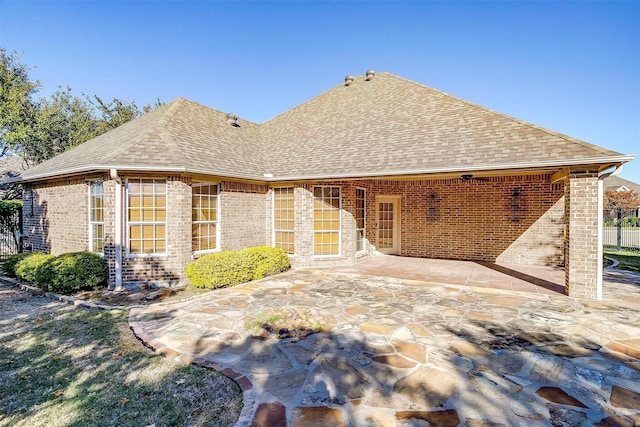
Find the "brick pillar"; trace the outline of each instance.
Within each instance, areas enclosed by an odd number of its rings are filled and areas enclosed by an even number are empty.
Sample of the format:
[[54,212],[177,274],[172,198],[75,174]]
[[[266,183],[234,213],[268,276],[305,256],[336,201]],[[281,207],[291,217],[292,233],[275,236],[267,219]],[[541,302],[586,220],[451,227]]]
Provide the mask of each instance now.
[[191,179],[186,177],[170,177],[167,181],[167,245],[168,259],[167,268],[171,277],[177,278],[179,282],[185,279],[184,273],[186,265],[192,261],[192,246],[191,242],[192,232],[191,226],[192,208],[192,194]]
[[565,238],[566,247],[565,260],[565,290],[567,295],[578,298],[593,299],[602,299],[601,278],[601,269],[599,265],[603,260],[597,255],[601,252],[598,247],[598,236],[600,232],[598,221],[598,213],[599,201],[602,196],[599,191],[597,171],[571,172],[565,184],[566,233]]

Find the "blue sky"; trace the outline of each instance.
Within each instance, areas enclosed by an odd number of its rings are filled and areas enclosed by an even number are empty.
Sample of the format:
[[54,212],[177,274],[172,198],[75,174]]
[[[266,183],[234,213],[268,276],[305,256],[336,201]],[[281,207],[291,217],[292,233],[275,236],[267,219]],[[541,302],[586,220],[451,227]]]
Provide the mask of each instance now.
[[[164,103],[180,96],[260,123],[342,82],[346,74],[363,75],[367,69],[385,71],[411,79],[498,111],[627,154],[640,154],[640,1],[571,2],[330,2],[102,1],[0,1],[0,46],[23,53],[22,62],[35,67],[30,73],[43,84],[42,95],[48,95],[59,86],[69,86],[78,92],[135,101],[140,105],[160,98]],[[620,176],[640,183],[640,159],[627,164]]]

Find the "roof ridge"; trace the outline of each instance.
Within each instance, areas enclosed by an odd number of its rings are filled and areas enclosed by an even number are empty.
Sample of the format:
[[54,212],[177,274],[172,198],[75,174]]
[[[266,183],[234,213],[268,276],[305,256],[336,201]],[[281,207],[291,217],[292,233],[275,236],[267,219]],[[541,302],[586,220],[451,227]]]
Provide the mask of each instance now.
[[[336,85],[300,103],[286,110],[259,124],[259,125],[263,125],[267,124],[280,117],[292,111],[321,97],[335,89],[341,86],[344,86],[344,83],[340,83]],[[355,78],[353,79],[364,78],[364,76],[358,76],[353,77]]]
[[427,88],[448,97],[469,105],[500,116],[536,130],[544,132],[552,136],[558,137],[566,141],[578,144],[586,148],[593,149],[602,153],[603,154],[610,154],[613,152],[617,154],[622,154],[597,145],[563,134],[518,118],[467,100],[456,96],[433,87],[387,72],[381,72],[377,74],[382,74],[422,87]]

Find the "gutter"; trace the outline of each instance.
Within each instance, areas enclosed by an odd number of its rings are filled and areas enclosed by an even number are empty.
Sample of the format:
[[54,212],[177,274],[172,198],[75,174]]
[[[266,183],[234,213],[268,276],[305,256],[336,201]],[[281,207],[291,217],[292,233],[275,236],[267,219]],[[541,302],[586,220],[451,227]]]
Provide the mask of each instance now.
[[345,179],[366,177],[370,178],[403,175],[424,175],[442,173],[478,172],[495,170],[518,169],[554,167],[614,163],[623,163],[633,160],[637,155],[623,155],[619,156],[612,156],[580,159],[511,163],[500,165],[491,164],[462,166],[407,170],[375,171],[358,171],[346,173],[330,173],[306,175],[288,175],[278,176],[267,172],[262,176],[209,169],[193,168],[181,166],[177,167],[163,167],[143,165],[94,165],[64,169],[59,171],[36,174],[25,178],[17,177],[7,182],[26,182],[35,181],[46,178],[77,174],[93,171],[114,169],[122,171],[188,173],[222,176],[233,178],[267,182],[331,179]]

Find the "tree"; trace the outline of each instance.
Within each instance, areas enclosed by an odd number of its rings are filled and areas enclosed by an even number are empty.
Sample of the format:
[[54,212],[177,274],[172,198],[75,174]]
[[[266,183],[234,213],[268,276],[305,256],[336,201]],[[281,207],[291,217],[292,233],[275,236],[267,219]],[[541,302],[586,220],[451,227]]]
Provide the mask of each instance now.
[[39,105],[33,99],[41,86],[39,82],[31,80],[28,74],[29,68],[19,62],[20,56],[15,52],[7,53],[5,48],[0,48],[0,158],[6,155],[11,151],[18,152],[30,139]]
[[621,208],[622,209],[637,209],[640,205],[640,195],[634,191],[617,191],[613,189],[606,189],[604,195],[604,204],[606,208],[613,209]]
[[0,157],[9,153],[21,155],[29,164],[36,164],[102,134],[162,105],[158,99],[154,105],[147,104],[141,109],[133,102],[128,102],[115,98],[109,102],[104,102],[99,96],[74,95],[71,88],[59,88],[50,98],[34,100],[36,94],[41,87],[40,82],[31,80],[28,75],[29,68],[19,62],[20,56],[16,53],[7,53],[5,49],[0,49],[0,82],[2,86],[0,92]]

